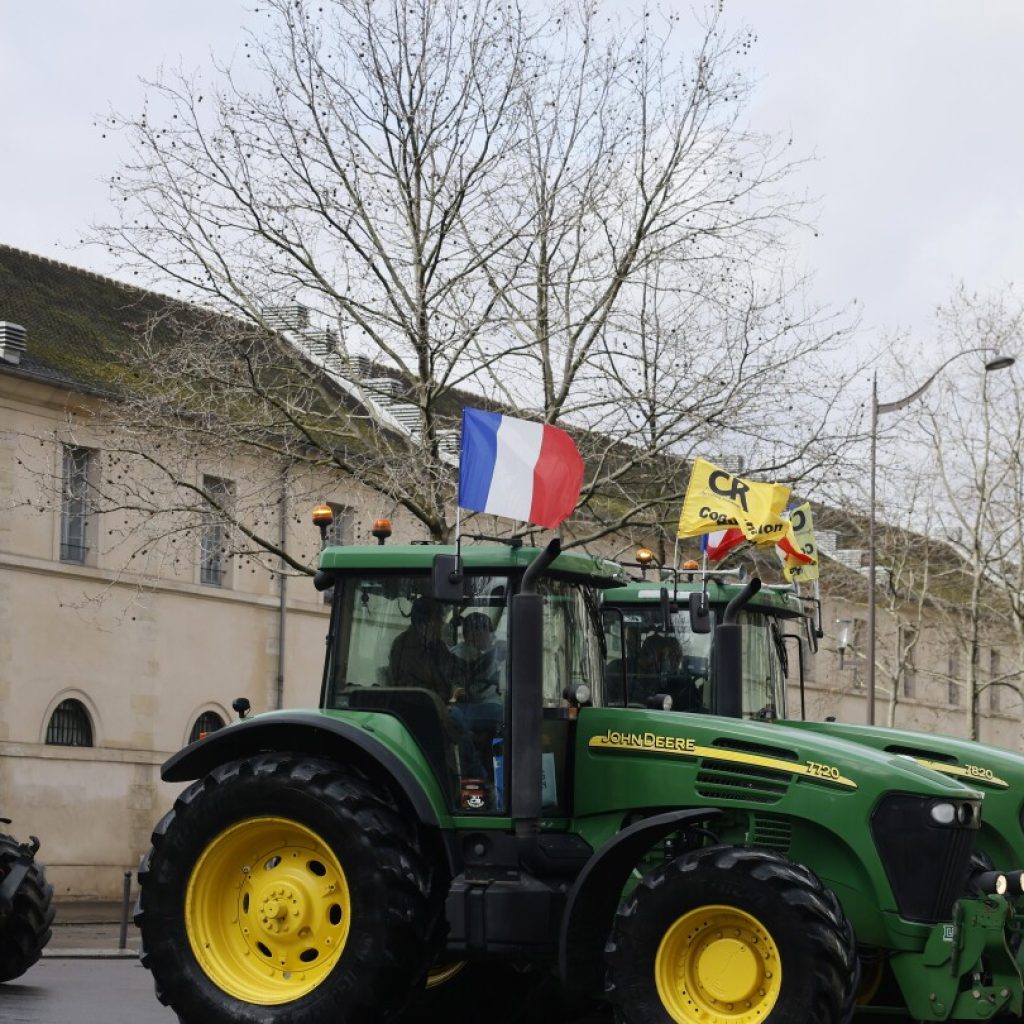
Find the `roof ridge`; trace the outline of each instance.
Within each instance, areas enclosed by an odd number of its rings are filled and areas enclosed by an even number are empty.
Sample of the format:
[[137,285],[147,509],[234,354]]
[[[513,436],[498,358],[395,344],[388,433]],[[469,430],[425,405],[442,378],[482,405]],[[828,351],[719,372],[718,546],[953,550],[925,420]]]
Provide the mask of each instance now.
[[203,305],[114,278],[90,269],[6,243],[0,241],[0,252],[5,251],[69,271],[77,275],[86,276],[104,284],[111,285],[136,293],[143,297],[156,297],[185,306],[195,307],[215,314],[217,311]]

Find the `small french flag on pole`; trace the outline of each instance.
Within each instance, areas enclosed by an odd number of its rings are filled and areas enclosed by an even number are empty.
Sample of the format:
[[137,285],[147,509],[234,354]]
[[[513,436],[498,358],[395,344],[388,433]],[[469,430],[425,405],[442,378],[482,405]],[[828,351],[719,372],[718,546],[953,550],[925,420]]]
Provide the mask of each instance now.
[[706,553],[709,560],[713,562],[721,560],[732,550],[745,542],[746,538],[742,531],[736,527],[701,535],[701,549]]
[[458,504],[465,509],[518,519],[547,528],[555,528],[574,511],[583,483],[584,463],[573,441],[565,431],[552,426],[467,407],[463,409]]

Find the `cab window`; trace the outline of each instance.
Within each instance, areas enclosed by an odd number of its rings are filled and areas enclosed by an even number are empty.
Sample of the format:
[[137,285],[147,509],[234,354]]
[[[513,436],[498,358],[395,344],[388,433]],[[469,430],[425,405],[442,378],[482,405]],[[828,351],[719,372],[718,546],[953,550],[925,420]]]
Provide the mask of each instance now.
[[430,763],[452,807],[470,813],[500,813],[503,808],[502,788],[495,781],[496,744],[503,732],[508,679],[508,579],[501,576],[467,575],[466,598],[459,604],[440,603],[431,597],[428,573],[343,575],[336,585],[335,636],[326,701],[329,709],[384,712],[401,719]]

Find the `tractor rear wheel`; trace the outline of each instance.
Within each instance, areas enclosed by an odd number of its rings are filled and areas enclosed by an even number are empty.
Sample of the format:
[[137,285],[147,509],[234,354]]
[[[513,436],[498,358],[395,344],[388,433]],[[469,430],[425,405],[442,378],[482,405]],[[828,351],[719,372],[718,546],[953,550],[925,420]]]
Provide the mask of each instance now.
[[806,868],[776,854],[747,848],[713,846],[682,856],[649,873],[620,907],[606,951],[608,993],[626,1024],[805,1024],[809,1021],[845,1023],[851,1019],[860,978],[853,933],[834,895]]
[[401,813],[381,786],[372,786],[352,770],[327,760],[276,752],[224,764],[187,789],[153,832],[153,846],[140,867],[139,925],[143,942],[143,963],[153,974],[158,997],[189,1024],[317,1024],[328,1020],[359,1024],[386,1019],[401,1008],[421,981],[435,952],[442,901],[435,860],[424,848],[417,823]]
[[33,845],[21,844],[11,836],[3,834],[0,838],[0,883],[17,863],[24,863],[25,858],[33,854],[26,874],[13,897],[9,913],[0,919],[0,983],[12,980],[22,975],[40,959],[43,949],[51,937],[51,927],[56,913],[52,904],[53,888],[46,882],[44,867],[35,860],[33,852],[39,842],[34,840]]

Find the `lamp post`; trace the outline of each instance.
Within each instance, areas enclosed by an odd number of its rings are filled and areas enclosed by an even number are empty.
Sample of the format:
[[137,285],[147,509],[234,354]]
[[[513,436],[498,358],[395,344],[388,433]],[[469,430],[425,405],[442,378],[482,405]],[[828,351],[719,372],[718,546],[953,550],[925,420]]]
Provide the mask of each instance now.
[[993,357],[985,363],[985,371],[990,372],[1011,367],[1015,362],[1014,357],[1001,355],[990,348],[983,347],[970,349],[956,353],[939,366],[923,384],[904,398],[891,402],[878,402],[877,371],[873,374],[870,437],[870,500],[869,535],[869,592],[868,596],[866,721],[868,725],[875,725],[875,700],[876,608],[876,466],[877,428],[879,416],[900,410],[920,398],[931,386],[943,370],[960,357],[986,352],[994,353]]

